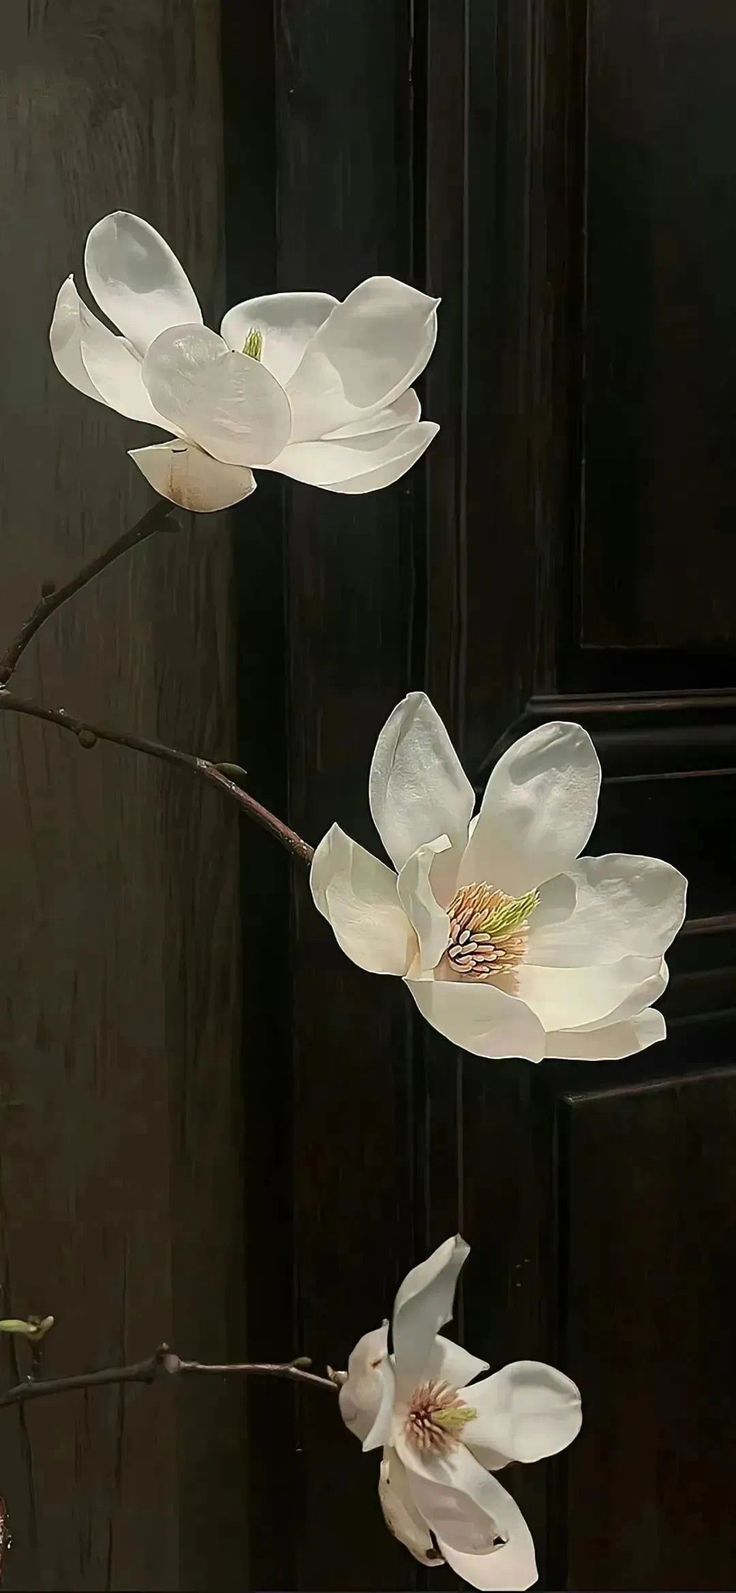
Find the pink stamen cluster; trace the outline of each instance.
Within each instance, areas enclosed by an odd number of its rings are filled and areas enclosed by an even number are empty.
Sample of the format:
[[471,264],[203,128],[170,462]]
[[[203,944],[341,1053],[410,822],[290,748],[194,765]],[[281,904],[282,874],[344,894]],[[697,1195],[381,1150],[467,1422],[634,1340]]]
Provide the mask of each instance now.
[[[458,1392],[443,1381],[428,1381],[417,1388],[412,1397],[406,1420],[406,1437],[421,1452],[443,1453],[458,1442],[457,1432],[464,1426],[466,1408]],[[446,1427],[441,1424],[448,1412],[458,1412],[455,1421],[451,1415]]]
[[450,920],[450,937],[446,955],[453,971],[462,978],[484,980],[511,972],[522,962],[526,951],[526,937],[524,933],[513,934],[497,939],[483,927],[493,916],[513,902],[506,894],[484,883],[474,883],[463,887],[458,891],[447,909]]

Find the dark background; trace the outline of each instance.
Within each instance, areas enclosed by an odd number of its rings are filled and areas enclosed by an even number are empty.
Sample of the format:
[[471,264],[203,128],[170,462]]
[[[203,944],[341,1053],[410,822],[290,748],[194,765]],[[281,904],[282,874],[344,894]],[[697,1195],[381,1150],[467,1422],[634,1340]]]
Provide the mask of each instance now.
[[[417,1021],[399,982],[373,980],[343,960],[286,856],[234,814],[183,775],[107,747],[85,752],[46,726],[1,723],[0,1277],[3,1313],[55,1312],[45,1366],[59,1372],[147,1354],[162,1337],[201,1359],[307,1353],[336,1365],[386,1311],[406,1267],[459,1226],[471,1243],[457,1331],[493,1362],[534,1355],[564,1367],[584,1390],[584,1432],[568,1455],[509,1478],[533,1528],[546,1588],[728,1589],[736,1575],[732,1501],[736,1400],[730,1303],[736,1259],[735,897],[736,351],[736,18],[731,0],[109,0],[5,0],[0,28],[1,619],[7,635],[32,605],[42,579],[60,579],[131,521],[149,499],[125,452],[142,432],[64,387],[45,345],[53,297],[98,216],[120,206],[143,213],[177,248],[215,325],[226,303],[279,286],[345,292],[371,272],[391,272],[443,296],[440,340],[422,390],[426,413],[443,427],[422,468],[375,497],[345,499],[261,475],[258,495],[230,517],[202,518],[120,564],[47,627],[18,672],[18,689],[248,767],[252,790],[315,842],[334,818],[371,845],[365,780],[377,729],[407,687],[427,687],[480,785],[502,744],[546,717],[578,717],[594,734],[607,774],[594,847],[657,853],[691,876],[690,918],[673,956],[666,1045],[620,1065],[490,1063],[458,1053]],[[377,1465],[343,1434],[328,1398],[283,1386],[209,1387],[82,1393],[2,1415],[0,1466],[15,1533],[6,1586],[17,1589],[414,1588],[425,1576],[384,1531],[375,1495]],[[26,1363],[2,1345],[6,1381]]]

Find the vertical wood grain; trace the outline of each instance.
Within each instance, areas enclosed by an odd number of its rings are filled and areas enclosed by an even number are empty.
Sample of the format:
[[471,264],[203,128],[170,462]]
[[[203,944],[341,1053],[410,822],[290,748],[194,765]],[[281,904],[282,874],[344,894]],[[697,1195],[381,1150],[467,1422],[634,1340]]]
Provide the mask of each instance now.
[[733,244],[736,210],[730,155],[734,133],[732,82],[736,65],[736,17],[728,0],[647,0],[642,4],[591,0],[589,35],[587,238],[588,315],[586,329],[588,388],[585,416],[585,554],[582,578],[584,641],[589,645],[713,650],[709,682],[722,679],[721,653],[733,647],[733,591],[736,574],[736,449],[728,402],[736,329],[736,297],[733,290]]
[[[295,983],[294,1170],[296,1234],[296,1317],[300,1339],[317,1355],[342,1366],[355,1340],[388,1311],[397,1282],[415,1254],[412,1230],[411,1063],[410,1015],[398,981],[376,982],[343,959],[300,878],[295,881],[296,974]],[[411,5],[393,0],[278,0],[277,13],[278,286],[327,290],[341,297],[370,274],[392,274],[420,285],[412,255],[413,43]],[[381,723],[411,683],[409,622],[414,576],[412,518],[417,471],[390,489],[363,497],[342,497],[289,482],[287,501],[291,816],[300,831],[316,842],[336,818],[361,841],[371,844],[366,772]],[[383,1529],[376,1493],[377,1473],[337,1424],[334,1410],[303,1398],[299,1429],[301,1485],[297,1531],[300,1588],[407,1586],[415,1571]]]
[[[0,1076],[0,1264],[4,1311],[52,1311],[58,1318],[45,1358],[55,1371],[139,1355],[167,1337],[187,1355],[220,1358],[240,1348],[241,1236],[236,822],[212,794],[114,748],[86,751],[40,727],[4,717],[2,734],[2,1072]],[[222,134],[219,70],[219,7],[213,0],[7,0],[2,18],[0,314],[2,322],[0,505],[2,631],[16,628],[45,579],[62,579],[138,514],[149,495],[125,454],[145,433],[68,389],[51,365],[46,338],[55,292],[70,269],[79,271],[84,235],[98,216],[118,207],[141,212],[168,237],[190,271],[207,313],[222,309]],[[159,1589],[243,1586],[243,1425],[237,1396],[210,1388],[81,1394],[4,1416],[0,1466],[14,1526],[8,1588]],[[216,755],[231,754],[235,735],[229,552],[225,522],[201,520],[155,542],[107,574],[48,626],[18,670],[18,688]],[[2,1345],[3,1377],[12,1376],[12,1353]]]
[[565,1101],[570,1244],[566,1260],[570,1370],[586,1390],[587,1418],[581,1438],[565,1459],[560,1515],[566,1520],[570,1546],[569,1586],[592,1588],[729,1588],[736,1572],[733,1534],[729,1531],[724,1479],[730,1471],[736,1403],[726,1291],[736,1258],[735,1182],[732,1150],[736,1101],[733,1065],[633,1088],[613,1086]]

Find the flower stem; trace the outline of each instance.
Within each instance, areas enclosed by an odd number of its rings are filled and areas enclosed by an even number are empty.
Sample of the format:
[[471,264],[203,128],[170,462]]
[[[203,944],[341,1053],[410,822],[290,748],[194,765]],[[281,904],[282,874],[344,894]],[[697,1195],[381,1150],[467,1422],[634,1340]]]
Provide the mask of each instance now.
[[4,687],[0,687],[0,709],[49,722],[74,735],[82,747],[90,750],[99,740],[128,748],[169,763],[184,767],[231,798],[245,815],[274,837],[297,860],[309,865],[314,849],[300,836],[226,774],[216,763],[148,738],[81,720],[62,708],[54,709],[30,699],[23,698]]
[[159,499],[133,526],[114,541],[106,550],[84,565],[70,580],[60,587],[46,586],[37,604],[0,659],[0,709],[44,720],[74,734],[82,747],[91,748],[99,741],[110,742],[186,768],[233,799],[244,814],[279,841],[295,858],[309,865],[314,850],[295,832],[247,793],[234,775],[241,774],[236,765],[216,763],[171,747],[158,741],[83,721],[63,709],[54,709],[10,691],[7,686],[20,659],[29,643],[51,615],[123,554],[141,543],[163,527],[173,512],[175,506]]
[[287,1363],[246,1363],[212,1364],[183,1360],[164,1343],[146,1360],[119,1367],[113,1367],[56,1378],[30,1378],[0,1395],[0,1407],[24,1404],[28,1401],[59,1393],[100,1386],[129,1383],[150,1384],[160,1379],[193,1376],[239,1377],[250,1376],[280,1378],[337,1392],[337,1384],[332,1378],[321,1376],[309,1370],[312,1361],[307,1357],[297,1357]]
[[103,552],[87,563],[64,585],[57,587],[49,584],[43,588],[40,599],[0,659],[0,685],[7,684],[28,644],[52,614],[123,554],[141,543],[161,528],[174,510],[173,504],[159,500],[141,516],[139,520],[119,537]]

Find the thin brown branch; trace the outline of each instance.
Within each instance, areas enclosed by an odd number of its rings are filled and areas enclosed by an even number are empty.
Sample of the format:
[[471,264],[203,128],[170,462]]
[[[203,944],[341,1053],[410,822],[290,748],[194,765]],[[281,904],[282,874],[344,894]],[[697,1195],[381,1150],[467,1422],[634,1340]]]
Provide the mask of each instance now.
[[133,526],[119,537],[103,552],[88,562],[66,583],[58,587],[49,584],[44,587],[38,603],[0,659],[0,684],[7,684],[29,642],[52,614],[122,555],[162,528],[174,509],[173,504],[159,499]]
[[212,1364],[183,1360],[166,1345],[162,1345],[147,1359],[120,1367],[114,1367],[57,1378],[31,1378],[12,1387],[0,1396],[0,1407],[24,1404],[29,1401],[59,1393],[94,1387],[132,1383],[150,1384],[163,1379],[190,1376],[240,1377],[251,1376],[284,1379],[336,1392],[339,1384],[331,1378],[318,1375],[309,1370],[311,1363],[308,1357],[297,1357],[287,1363],[246,1363]]
[[245,815],[274,837],[299,861],[310,864],[314,850],[307,842],[249,794],[216,764],[199,756],[178,750],[158,741],[80,720],[63,708],[53,709],[30,699],[22,698],[6,688],[0,687],[0,709],[48,722],[76,736],[81,746],[88,749],[101,741],[125,747],[187,769],[196,776],[218,789],[234,801]]

